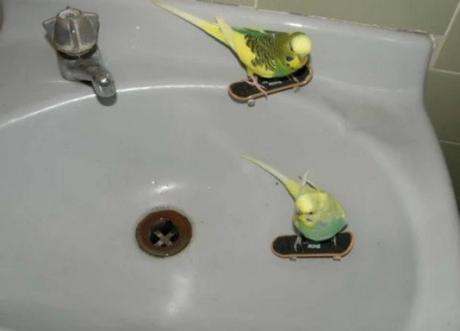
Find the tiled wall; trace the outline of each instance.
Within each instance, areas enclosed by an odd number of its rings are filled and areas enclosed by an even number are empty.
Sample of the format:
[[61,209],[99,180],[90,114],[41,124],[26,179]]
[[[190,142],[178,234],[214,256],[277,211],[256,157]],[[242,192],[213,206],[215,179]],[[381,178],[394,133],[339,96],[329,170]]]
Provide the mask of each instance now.
[[457,195],[457,202],[460,207],[460,9],[460,0],[322,0],[203,0],[210,2],[249,6],[264,9],[276,10],[300,14],[323,16],[364,23],[403,29],[418,30],[430,33],[435,36],[438,45],[433,57],[426,83],[425,98],[426,106],[435,128],[445,155]]
[[459,3],[447,27],[445,32],[440,39],[439,51],[433,56],[431,68],[426,84],[425,99],[426,106],[429,112],[445,155],[457,195],[457,203],[460,209],[460,3]]

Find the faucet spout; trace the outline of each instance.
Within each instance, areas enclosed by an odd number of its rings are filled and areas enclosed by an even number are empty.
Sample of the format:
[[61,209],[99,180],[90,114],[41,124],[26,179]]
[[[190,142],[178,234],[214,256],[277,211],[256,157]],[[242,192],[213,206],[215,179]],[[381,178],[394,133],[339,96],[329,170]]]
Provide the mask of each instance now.
[[91,81],[96,94],[100,97],[104,98],[108,98],[114,96],[116,92],[114,81],[110,72],[102,66],[96,67],[91,67],[87,70],[94,73],[91,76]]
[[100,53],[97,48],[95,51],[88,55],[76,58],[62,57],[59,58],[59,65],[62,76],[66,79],[76,81],[86,81],[91,83],[97,96],[101,98],[108,98],[114,96],[116,93],[115,83],[111,73],[106,68],[102,63]]

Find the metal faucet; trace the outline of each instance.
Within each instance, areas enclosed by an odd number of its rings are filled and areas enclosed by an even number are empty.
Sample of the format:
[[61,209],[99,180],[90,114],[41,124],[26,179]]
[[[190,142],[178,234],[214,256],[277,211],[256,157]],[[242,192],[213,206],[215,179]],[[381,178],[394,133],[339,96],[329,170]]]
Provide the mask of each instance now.
[[102,63],[102,57],[97,45],[99,26],[99,19],[96,13],[83,12],[74,8],[67,7],[56,16],[48,19],[43,22],[43,26],[46,31],[47,38],[58,54],[58,62],[60,71],[63,77],[68,80],[88,81],[91,82],[97,96],[101,98],[109,98],[115,96],[116,90],[113,78],[110,72],[106,69]]

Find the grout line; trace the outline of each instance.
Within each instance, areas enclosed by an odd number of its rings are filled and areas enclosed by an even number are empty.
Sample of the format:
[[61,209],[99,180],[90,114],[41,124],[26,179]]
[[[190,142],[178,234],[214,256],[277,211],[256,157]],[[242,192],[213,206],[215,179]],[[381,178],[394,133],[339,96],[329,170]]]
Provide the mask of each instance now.
[[448,145],[452,145],[460,147],[460,142],[447,140],[440,140],[439,139],[440,143]]
[[460,75],[460,72],[444,69],[439,69],[441,68],[432,67],[434,68],[429,68],[430,71],[433,71],[447,74],[456,75]]
[[[444,48],[445,42],[448,37],[455,22],[457,18],[460,20],[460,1],[459,1],[455,10],[443,35],[443,39],[433,52],[432,57],[430,63],[430,68],[436,68],[439,57],[442,55]],[[432,39],[434,38],[433,36]]]
[[432,33],[430,33],[429,36],[431,40],[432,44],[431,59],[430,57],[429,65],[429,69],[435,68],[435,65],[440,54],[445,40],[445,35],[441,35]]
[[[450,32],[450,30],[451,30],[456,18],[457,18],[458,15],[460,10],[460,1],[459,1],[455,10],[448,25],[444,34],[447,38],[447,36]],[[459,18],[460,20],[460,15]]]

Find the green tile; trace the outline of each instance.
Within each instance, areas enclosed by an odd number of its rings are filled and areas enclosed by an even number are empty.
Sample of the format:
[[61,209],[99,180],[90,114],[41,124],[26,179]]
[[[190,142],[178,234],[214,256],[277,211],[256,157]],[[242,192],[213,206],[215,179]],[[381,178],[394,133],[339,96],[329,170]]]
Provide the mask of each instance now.
[[336,18],[371,24],[375,24],[397,28],[412,29],[416,29],[443,35],[459,0],[420,0],[416,1],[412,0],[339,0],[288,0],[284,1],[274,0],[257,0],[258,8],[278,10],[291,12],[308,15],[316,15]]
[[460,72],[460,11],[457,11],[456,17],[453,20],[447,34],[446,39],[443,45],[439,55],[435,64],[436,68]]
[[425,105],[439,139],[451,141],[460,142],[460,74],[452,74],[433,70],[429,70],[425,86]]
[[460,197],[460,144],[455,143],[441,142],[441,146],[443,150],[447,163],[454,187],[456,194],[457,198]]

